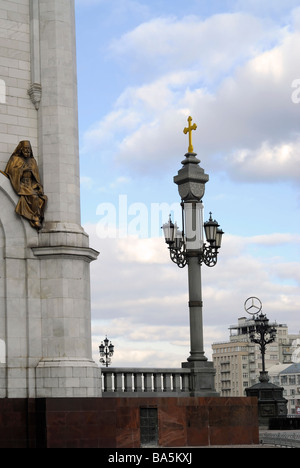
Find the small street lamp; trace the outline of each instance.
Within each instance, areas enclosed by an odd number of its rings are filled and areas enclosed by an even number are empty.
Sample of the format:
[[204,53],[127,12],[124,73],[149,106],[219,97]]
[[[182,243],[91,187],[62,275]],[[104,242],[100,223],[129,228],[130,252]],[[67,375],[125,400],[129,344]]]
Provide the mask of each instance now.
[[107,367],[111,362],[111,357],[113,356],[114,352],[114,345],[110,342],[109,344],[109,341],[106,335],[106,337],[99,347],[100,359],[99,361]]
[[[211,212],[209,220],[203,223],[203,207],[202,200],[205,190],[205,184],[210,178],[199,165],[200,161],[193,152],[192,139],[192,130],[196,130],[196,124],[191,124],[192,118],[188,117],[189,126],[183,130],[185,134],[189,133],[189,145],[188,150],[182,163],[183,167],[178,171],[178,175],[174,177],[174,183],[178,185],[179,194],[181,198],[182,218],[182,232],[178,229],[177,224],[172,222],[171,217],[162,227],[171,259],[180,269],[188,265],[189,301],[191,351],[186,363],[182,363],[182,367],[197,368],[202,375],[199,381],[195,383],[195,391],[207,388],[207,379],[203,367],[207,369],[208,374],[213,374],[213,363],[208,363],[204,353],[202,311],[203,304],[202,299],[201,268],[202,263],[210,267],[216,266],[218,253],[221,244],[223,233],[217,221],[213,220]],[[205,231],[206,242],[203,240]]]

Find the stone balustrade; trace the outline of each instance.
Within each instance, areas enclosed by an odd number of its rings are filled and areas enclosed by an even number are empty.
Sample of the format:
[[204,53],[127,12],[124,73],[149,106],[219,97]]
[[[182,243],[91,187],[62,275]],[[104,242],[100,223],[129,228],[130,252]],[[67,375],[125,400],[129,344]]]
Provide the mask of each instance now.
[[154,396],[174,396],[175,394],[183,396],[189,396],[190,376],[190,370],[181,368],[180,369],[134,368],[111,368],[101,368],[102,388],[102,397],[121,396],[127,397]]

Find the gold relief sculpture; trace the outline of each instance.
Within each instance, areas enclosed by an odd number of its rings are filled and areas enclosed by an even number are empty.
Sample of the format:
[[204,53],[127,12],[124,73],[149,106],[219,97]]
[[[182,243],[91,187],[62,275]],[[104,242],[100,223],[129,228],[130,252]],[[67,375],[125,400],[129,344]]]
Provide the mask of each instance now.
[[29,220],[32,227],[38,230],[42,228],[45,208],[47,201],[47,197],[43,191],[43,187],[41,183],[37,163],[33,155],[32,149],[30,141],[21,141],[11,156],[3,173],[5,175],[9,178],[15,191],[20,197],[19,201],[16,207],[16,212],[20,215]]

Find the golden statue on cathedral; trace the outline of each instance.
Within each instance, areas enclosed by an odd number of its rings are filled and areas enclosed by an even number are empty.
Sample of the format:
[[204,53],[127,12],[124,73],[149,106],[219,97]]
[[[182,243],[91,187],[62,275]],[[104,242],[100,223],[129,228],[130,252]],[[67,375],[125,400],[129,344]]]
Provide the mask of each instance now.
[[39,172],[36,160],[34,158],[30,141],[25,140],[20,142],[12,154],[8,162],[4,172],[0,171],[9,178],[14,189],[20,198],[15,211],[20,215],[29,220],[32,227],[38,230],[42,228],[45,208],[47,201],[47,197],[44,193],[42,184],[41,184]]

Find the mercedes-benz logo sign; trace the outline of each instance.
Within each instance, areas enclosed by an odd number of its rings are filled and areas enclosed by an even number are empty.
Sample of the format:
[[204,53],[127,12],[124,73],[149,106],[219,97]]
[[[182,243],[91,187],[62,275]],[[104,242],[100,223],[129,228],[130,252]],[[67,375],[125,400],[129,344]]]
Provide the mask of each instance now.
[[262,308],[262,304],[260,300],[256,297],[250,297],[245,301],[244,306],[246,312],[251,315],[255,315],[259,313],[260,312]]

